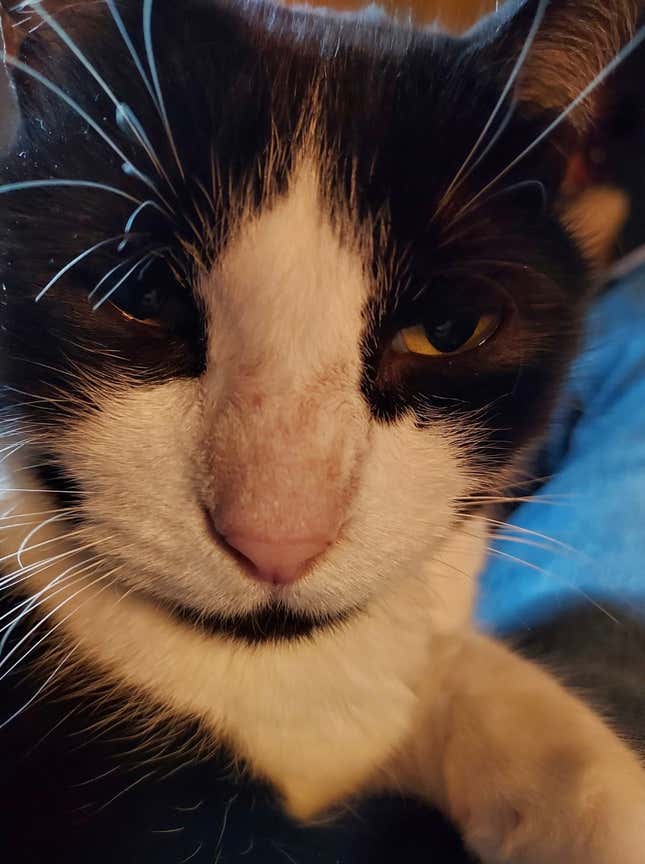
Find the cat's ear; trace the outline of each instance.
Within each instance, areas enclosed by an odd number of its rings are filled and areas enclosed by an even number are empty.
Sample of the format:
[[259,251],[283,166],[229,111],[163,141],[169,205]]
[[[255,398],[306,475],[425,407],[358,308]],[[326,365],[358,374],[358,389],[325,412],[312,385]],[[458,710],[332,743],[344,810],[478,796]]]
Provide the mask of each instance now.
[[[514,83],[514,94],[517,100],[528,108],[556,113],[567,110],[612,61],[635,34],[642,0],[509,0],[499,10],[486,18],[472,31],[472,35],[488,44],[502,77],[509,75],[520,57],[522,63]],[[600,85],[575,107],[567,117],[568,125],[584,133],[597,115],[603,90]]]
[[13,81],[10,68],[7,62],[7,58],[16,54],[19,34],[15,21],[7,10],[5,3],[0,2],[0,155],[9,151],[17,139],[21,121],[19,103]]
[[610,98],[611,76],[602,75],[637,32],[640,12],[645,6],[642,0],[511,0],[483,21],[470,33],[488,55],[502,87],[514,76],[510,95],[524,114],[543,114],[545,129],[559,117],[560,122],[550,136],[563,160],[560,212],[562,220],[589,260],[600,268],[608,262],[629,212],[629,203],[624,191],[603,184],[590,161]]

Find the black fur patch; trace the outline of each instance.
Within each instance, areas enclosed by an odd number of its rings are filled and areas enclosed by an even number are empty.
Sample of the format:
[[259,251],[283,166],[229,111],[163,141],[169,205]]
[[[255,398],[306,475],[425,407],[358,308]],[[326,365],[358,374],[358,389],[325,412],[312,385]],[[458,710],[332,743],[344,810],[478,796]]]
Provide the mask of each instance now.
[[219,614],[206,614],[190,607],[167,603],[158,598],[148,598],[153,603],[175,618],[196,628],[207,634],[225,635],[252,644],[307,638],[324,629],[340,627],[356,614],[360,614],[360,609],[347,610],[335,615],[316,616],[287,609],[276,603],[264,607],[244,616],[227,616]]

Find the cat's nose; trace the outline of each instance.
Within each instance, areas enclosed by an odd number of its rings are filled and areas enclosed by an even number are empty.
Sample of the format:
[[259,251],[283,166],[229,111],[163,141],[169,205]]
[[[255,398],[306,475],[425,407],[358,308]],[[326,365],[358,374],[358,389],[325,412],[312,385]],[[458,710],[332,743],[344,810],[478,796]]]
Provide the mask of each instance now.
[[334,540],[323,537],[264,539],[245,534],[232,532],[223,536],[225,540],[250,566],[251,575],[258,580],[279,585],[290,584],[302,576],[307,566],[322,554]]

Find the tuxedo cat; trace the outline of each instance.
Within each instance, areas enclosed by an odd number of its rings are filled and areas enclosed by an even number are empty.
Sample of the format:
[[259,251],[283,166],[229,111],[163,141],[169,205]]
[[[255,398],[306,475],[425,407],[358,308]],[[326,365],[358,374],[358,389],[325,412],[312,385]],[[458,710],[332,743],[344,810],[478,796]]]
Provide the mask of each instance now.
[[637,0],[512,1],[461,38],[392,21],[376,12],[358,16],[213,0],[107,0],[51,9],[35,0],[13,9],[29,32],[9,66],[20,112],[1,172],[0,248],[3,457],[2,586],[16,597],[10,624],[29,622],[24,636],[5,647],[0,674],[12,671],[45,646],[48,677],[114,687],[141,716],[197,719],[206,739],[225,742],[256,776],[272,784],[290,814],[305,819],[374,790],[402,790],[440,807],[484,862],[641,863],[645,847],[645,777],[637,757],[599,717],[542,670],[477,631],[470,622],[474,591],[500,505],[527,477],[578,336],[594,283],[588,245],[570,204],[580,188],[576,166],[601,107],[604,78],[640,37]]

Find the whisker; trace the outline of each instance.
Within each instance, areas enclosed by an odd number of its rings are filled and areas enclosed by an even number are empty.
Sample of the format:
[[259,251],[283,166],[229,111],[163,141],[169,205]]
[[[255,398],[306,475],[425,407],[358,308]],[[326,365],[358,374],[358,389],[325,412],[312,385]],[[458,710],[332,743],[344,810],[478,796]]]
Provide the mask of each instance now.
[[157,110],[159,110],[159,106],[151,84],[146,74],[141,60],[135,48],[121,15],[116,6],[114,0],[105,0],[107,6],[123,40],[129,52],[137,70]]
[[14,553],[17,561],[20,567],[25,566],[22,559],[24,552],[31,548],[29,545],[30,540],[41,530],[47,526],[67,517],[67,514],[63,511],[45,519],[39,523],[26,534],[15,553]]
[[149,69],[153,86],[157,97],[157,101],[163,123],[170,145],[182,178],[185,179],[185,173],[180,159],[178,153],[168,118],[159,80],[158,73],[152,41],[152,14],[153,0],[143,0],[143,31],[146,54]]
[[172,211],[172,206],[168,200],[159,190],[154,181],[136,167],[130,160],[122,163],[122,172],[128,176],[132,176],[139,180],[154,192],[165,207],[165,213],[170,219]]
[[106,293],[92,308],[92,311],[97,311],[118,289],[141,265],[146,263],[148,259],[162,251],[159,249],[151,251],[145,255],[136,262]]
[[485,504],[530,504],[552,506],[556,505],[563,506],[579,498],[579,495],[574,494],[568,495],[563,493],[556,496],[548,496],[544,495],[534,496],[474,495],[461,497],[458,502],[460,505]]
[[21,449],[30,444],[32,442],[26,441],[22,441],[16,444],[10,445],[0,451],[3,454],[0,460],[0,464],[4,463],[8,459]]
[[[25,565],[0,578],[0,587],[6,587],[15,578],[35,567],[46,566],[68,556],[85,550],[102,541],[95,539],[80,547],[72,548],[56,554],[45,560],[41,560]],[[85,527],[77,527],[72,530],[24,548],[22,553],[36,550],[53,543],[71,538],[89,534],[89,529]],[[16,551],[1,556],[0,562],[6,562],[16,557]],[[103,539],[107,541],[112,540],[112,534]]]
[[105,283],[113,275],[119,270],[131,264],[135,259],[140,261],[141,252],[139,252],[130,256],[117,264],[108,271],[104,275],[88,294],[88,299],[91,299]]
[[0,730],[3,729],[12,722],[33,704],[51,683],[63,667],[78,648],[80,644],[77,644],[67,653],[40,687],[39,687],[34,695],[7,719],[0,723]]
[[[22,552],[32,551],[38,549],[67,537],[74,536],[84,533],[86,533],[86,529],[79,528],[64,535],[56,536],[32,545],[23,549]],[[0,562],[5,562],[17,557],[17,553],[15,551],[6,554],[0,558]],[[3,582],[4,580],[6,577],[3,577]]]
[[[5,666],[10,657],[14,655],[19,648],[44,624],[69,603],[81,594],[97,584],[106,580],[120,568],[115,568],[109,572],[98,577],[74,592],[58,604],[32,627],[0,661],[0,669]],[[42,636],[9,667],[0,676],[0,682],[2,681],[45,641],[69,620],[75,612],[89,601],[87,599],[62,618]],[[115,584],[114,579],[88,599],[93,599],[105,590]]]
[[200,853],[204,846],[204,841],[200,841],[192,853],[191,853],[180,861],[179,864],[187,864],[191,861]]
[[76,705],[70,710],[58,721],[26,751],[25,756],[27,758],[31,757],[34,752],[58,729],[71,717],[80,710],[80,706]]
[[[458,186],[462,177],[486,136],[491,126],[502,107],[524,65],[543,19],[549,0],[540,0],[530,29],[522,49],[510,74],[505,86],[484,127],[473,147],[467,156],[439,202],[436,213],[440,213],[445,203]],[[478,164],[493,145],[510,119],[510,112],[502,123],[499,130],[475,164]]]
[[521,536],[515,536],[498,532],[493,535],[491,539],[494,541],[499,541],[505,543],[521,545],[532,548],[553,553],[564,554],[570,554],[572,557],[584,559],[587,557],[583,553],[571,548],[567,548],[564,543],[560,545],[556,542],[552,543],[531,539]]
[[531,536],[544,541],[560,548],[567,552],[585,557],[588,557],[589,563],[593,562],[592,558],[585,556],[583,552],[570,545],[551,536],[511,523],[489,517],[478,517],[483,519],[488,523],[500,528]]
[[[17,622],[24,619],[35,609],[43,605],[69,587],[67,583],[73,579],[77,581],[79,576],[89,570],[97,568],[103,561],[103,557],[97,554],[85,562],[73,564],[60,574],[48,582],[46,586],[33,594],[28,598],[15,605],[10,611],[0,616],[0,620],[13,614],[17,616],[0,629],[1,634],[9,628],[13,629]],[[36,574],[32,573],[29,578]],[[40,569],[47,569],[46,566]]]
[[640,28],[634,37],[629,41],[591,82],[569,104],[530,144],[476,194],[469,203],[468,210],[491,188],[537,147],[546,138],[561,125],[568,116],[588,98],[590,94],[606,80],[618,66],[626,60],[642,43],[645,39],[645,26]]
[[[0,641],[0,658],[4,653],[6,645],[13,632],[24,616],[22,614],[16,618],[6,630]],[[29,598],[29,601],[25,615],[37,604],[34,598]]]
[[[33,8],[45,23],[50,27],[90,74],[99,85],[103,91],[113,103],[117,111],[122,104],[113,91],[91,62],[66,31],[58,22],[55,17],[49,14],[43,7],[41,0],[28,0],[19,6],[29,6]],[[136,120],[139,128],[142,128],[140,121]]]
[[[528,179],[513,184],[482,198],[475,202],[471,200],[457,211],[453,217],[444,227],[444,233],[458,225],[464,215],[487,205],[492,201],[507,194],[510,194],[523,188],[535,188],[540,194],[542,202],[542,209],[544,210],[546,206],[548,198],[545,185],[540,181],[536,179]],[[436,247],[440,249],[450,244],[453,244],[464,236],[468,235],[472,229],[467,229],[460,233],[449,235]]]
[[[15,487],[0,487],[0,495],[11,494],[38,494],[42,495],[43,490],[40,488],[27,487],[23,488]],[[69,490],[63,489],[50,489],[47,490],[55,494],[65,494],[69,492]]]
[[[489,553],[501,558],[521,565],[546,576],[551,579],[556,579],[563,581],[560,577],[539,566],[513,555],[494,548],[489,546],[487,550]],[[603,606],[579,586],[569,580],[564,580],[564,584],[575,590],[588,602],[605,615],[616,624],[622,623],[617,619]]]
[[[124,152],[105,131],[76,101],[50,80],[34,69],[16,58],[6,56],[6,63],[32,78],[55,94],[83,119],[108,145],[126,165],[131,165],[130,159]],[[154,191],[170,211],[171,207],[160,193],[153,180],[134,166],[132,168],[138,178]]]
[[[162,116],[162,107],[159,102],[144,68],[140,57],[129,34],[122,17],[113,0],[105,0],[122,39],[131,56],[138,73],[160,117]],[[127,121],[133,130],[137,127],[136,132],[140,137],[142,144],[150,153],[154,153],[154,161],[158,171],[163,176],[173,193],[177,194],[171,181],[166,173],[147,136],[138,121],[133,124],[131,115]]]
[[[35,180],[21,181],[0,186],[0,194],[6,194],[17,191],[23,191],[32,189],[61,187],[94,189],[107,192],[130,201],[135,204],[141,204],[141,200],[119,188],[98,182],[82,180],[62,179],[41,179]],[[164,213],[160,206],[153,202],[153,205],[157,206],[160,212]]]
[[[67,512],[68,508],[64,507],[58,508],[51,508],[47,510],[38,511],[34,511],[26,513],[15,513],[17,505],[14,505],[10,510],[0,515],[0,524],[1,522],[13,519],[29,519],[31,521],[24,524],[32,524],[33,519],[32,517],[51,515],[58,512]],[[9,528],[13,526],[3,526]],[[74,508],[70,508],[71,512]]]
[[140,122],[127,103],[121,101],[116,108],[115,118],[118,126],[127,135],[126,125],[131,133],[129,137],[133,134],[136,141],[145,151],[158,172],[165,180],[171,191],[176,197],[176,191],[155,150],[149,138]]
[[[99,541],[95,541],[75,549],[69,550],[65,553],[60,553],[14,571],[3,579],[0,587],[2,591],[13,590],[21,583],[28,582],[35,576],[47,570],[55,564],[63,559],[95,546],[99,545]],[[6,640],[3,640],[0,650],[1,655]],[[36,597],[32,595],[29,598],[30,605]]]
[[124,239],[119,244],[117,251],[122,253],[126,246],[135,221],[142,211],[148,207],[153,205],[155,203],[150,200],[146,200],[137,206],[128,219],[124,227]]
[[143,234],[138,233],[133,235],[123,234],[117,235],[98,242],[85,250],[69,262],[55,274],[35,298],[36,302],[40,301],[54,284],[68,272],[79,263],[99,249],[110,245],[120,240],[124,237],[133,236],[146,236]]
[[95,811],[95,815],[100,813],[117,800],[142,783],[154,776],[157,772],[155,769],[139,777],[132,783],[115,795]]

